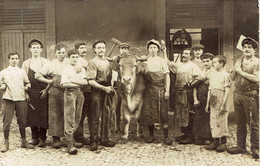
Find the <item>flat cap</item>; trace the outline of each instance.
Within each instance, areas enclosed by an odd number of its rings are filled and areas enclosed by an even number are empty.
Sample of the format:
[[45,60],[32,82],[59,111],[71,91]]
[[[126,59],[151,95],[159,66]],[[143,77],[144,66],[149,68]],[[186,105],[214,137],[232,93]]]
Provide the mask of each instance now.
[[191,50],[192,48],[192,50],[197,49],[204,49],[204,46],[200,44],[194,44],[196,45],[192,46]]
[[160,50],[161,49],[161,45],[160,45],[159,41],[158,41],[154,39],[150,40],[149,40],[146,45],[147,49],[148,49],[151,44],[153,44],[157,45],[158,49]]
[[42,49],[43,47],[43,46],[42,42],[36,39],[34,39],[30,41],[28,45],[29,49],[30,48],[32,44],[36,43],[40,45]]
[[241,42],[242,47],[246,44],[252,44],[252,45],[254,49],[258,47],[258,42],[257,41],[250,37],[245,37],[247,38],[243,39],[242,44]]
[[208,58],[213,59],[214,57],[215,56],[211,53],[210,53],[206,52],[208,53],[203,53],[200,57],[201,61],[203,59],[207,59]]
[[128,48],[129,50],[130,46],[128,43],[122,43],[117,47],[122,48]]

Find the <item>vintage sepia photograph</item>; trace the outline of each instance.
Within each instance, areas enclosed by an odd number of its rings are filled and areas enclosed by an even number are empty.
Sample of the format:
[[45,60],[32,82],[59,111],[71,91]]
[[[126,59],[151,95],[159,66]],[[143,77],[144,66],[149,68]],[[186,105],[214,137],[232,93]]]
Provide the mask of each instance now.
[[171,166],[259,166],[259,17],[259,0],[253,0],[0,0],[0,149],[0,166]]

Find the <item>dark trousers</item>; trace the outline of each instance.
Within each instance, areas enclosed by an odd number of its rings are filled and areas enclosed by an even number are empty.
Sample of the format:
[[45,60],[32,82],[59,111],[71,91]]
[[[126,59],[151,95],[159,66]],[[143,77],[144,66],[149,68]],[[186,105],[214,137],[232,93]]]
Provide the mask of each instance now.
[[247,127],[250,121],[250,111],[252,111],[251,134],[251,139],[250,137],[251,145],[251,149],[254,148],[259,148],[259,109],[258,100],[259,96],[255,90],[255,94],[252,90],[252,95],[253,93],[256,95],[252,96],[248,91],[246,95],[241,93],[234,92],[234,105],[235,111],[237,115],[237,143],[238,147],[245,149],[246,147]]
[[46,135],[47,131],[48,130],[40,127],[31,127],[32,137],[32,139],[37,139],[46,140],[47,139]]
[[117,101],[116,114],[117,128],[118,131],[120,131],[121,116],[121,103],[122,101],[120,95],[119,90],[117,87],[116,91],[118,98],[117,96]]
[[[90,135],[91,141],[99,142],[98,141],[98,135],[99,119],[101,115],[101,141],[104,141],[108,139],[108,113],[107,111],[105,112],[103,111],[104,101],[106,93],[107,92],[94,88],[92,88],[91,91],[91,107],[89,116],[91,120],[90,121]],[[104,109],[106,110],[108,109]]]
[[89,130],[90,128],[90,115],[89,111],[90,113],[91,97],[91,93],[89,92],[85,92],[83,93],[84,97],[85,100],[84,101],[82,112],[80,123],[77,129],[74,134],[74,138],[75,140],[79,139],[84,138],[84,134],[82,133],[84,133],[83,129],[85,117],[87,116],[88,120]]
[[181,132],[188,136],[193,137],[194,137],[193,134],[193,127],[194,113],[189,113],[189,119],[188,126],[184,127],[181,127]]
[[13,117],[15,111],[15,113],[17,118],[17,122],[19,126],[19,128],[25,128],[27,124],[27,103],[24,101],[13,101],[4,99],[2,100],[3,108],[3,129],[9,131],[10,129],[11,122]]
[[191,138],[195,137],[193,135],[193,127],[194,115],[195,117],[193,103],[194,102],[193,97],[193,90],[187,90],[187,93],[188,101],[190,104],[190,108],[189,117],[188,126],[185,127],[181,127],[181,132],[188,136],[193,137]]

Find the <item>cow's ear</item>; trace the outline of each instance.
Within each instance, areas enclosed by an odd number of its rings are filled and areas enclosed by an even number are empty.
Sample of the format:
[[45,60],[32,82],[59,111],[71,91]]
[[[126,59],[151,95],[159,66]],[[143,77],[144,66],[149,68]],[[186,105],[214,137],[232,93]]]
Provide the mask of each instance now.
[[147,71],[147,64],[143,62],[141,62],[137,64],[137,74],[145,74]]

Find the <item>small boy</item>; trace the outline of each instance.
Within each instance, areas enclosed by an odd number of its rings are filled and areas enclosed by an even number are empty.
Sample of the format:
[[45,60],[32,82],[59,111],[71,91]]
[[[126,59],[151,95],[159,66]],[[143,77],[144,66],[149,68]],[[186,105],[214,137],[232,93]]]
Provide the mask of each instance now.
[[25,128],[27,124],[27,107],[28,105],[26,101],[26,93],[25,91],[29,89],[31,86],[27,75],[25,71],[17,66],[19,62],[19,54],[15,52],[14,53],[10,53],[8,56],[9,62],[9,66],[5,69],[0,72],[0,77],[1,85],[0,89],[4,91],[3,94],[2,100],[3,108],[3,123],[4,137],[5,141],[4,146],[1,152],[6,152],[9,148],[9,134],[11,122],[14,114],[14,111],[16,111],[17,122],[19,126],[19,129],[22,141],[21,142],[21,147],[23,148],[27,148],[32,149],[35,147],[31,145],[26,141],[26,137]]
[[71,154],[76,154],[77,150],[74,146],[74,142],[73,135],[75,132],[80,123],[84,98],[82,90],[83,85],[88,85],[88,83],[86,79],[86,73],[84,68],[82,67],[79,68],[77,65],[78,61],[78,54],[77,50],[69,50],[68,52],[69,60],[70,64],[64,67],[62,71],[61,78],[61,86],[65,88],[64,95],[64,133],[67,140],[68,149],[68,153]]
[[226,63],[226,58],[222,55],[218,55],[213,58],[213,66],[214,70],[208,75],[209,83],[209,88],[207,102],[205,109],[206,112],[209,112],[209,106],[210,108],[210,123],[211,133],[214,140],[211,144],[206,147],[207,150],[215,150],[218,152],[223,152],[226,150],[225,141],[226,143],[226,138],[225,138],[228,134],[228,126],[227,122],[228,118],[228,113],[226,109],[227,99],[230,90],[231,82],[229,75],[224,69],[224,67]]

